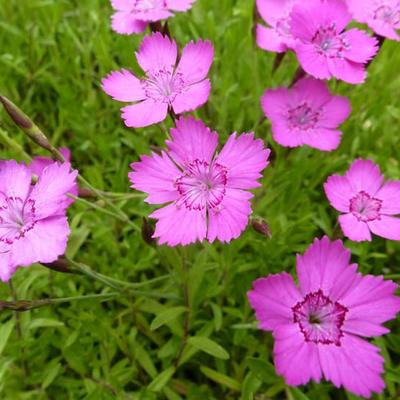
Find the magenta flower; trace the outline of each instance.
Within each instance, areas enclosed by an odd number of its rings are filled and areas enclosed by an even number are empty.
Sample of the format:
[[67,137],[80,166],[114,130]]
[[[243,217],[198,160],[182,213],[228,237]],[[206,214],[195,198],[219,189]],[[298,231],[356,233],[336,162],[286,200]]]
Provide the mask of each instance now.
[[306,145],[320,150],[329,151],[336,149],[340,143],[342,132],[336,128],[349,116],[351,109],[349,100],[344,97],[331,95],[326,84],[313,78],[309,77],[301,79],[292,89],[280,88],[266,90],[261,99],[261,104],[266,117],[270,119],[272,124],[272,134],[275,141],[284,147],[295,147]]
[[108,75],[102,82],[102,89],[114,99],[123,102],[134,102],[134,104],[122,108],[122,117],[125,122],[126,126],[135,128],[148,126],[160,122],[166,118],[170,106],[176,114],[194,110],[203,105],[208,99],[210,92],[210,81],[206,77],[211,66],[214,52],[212,44],[208,41],[189,42],[185,47],[177,67],[177,44],[158,32],[144,38],[140,50],[136,54],[137,61],[146,74],[146,78],[140,79],[127,70],[115,71]]
[[337,210],[343,213],[339,218],[339,222],[345,236],[354,241],[371,241],[371,232],[379,236],[392,240],[400,240],[400,219],[392,216],[400,214],[400,181],[389,181],[385,182],[378,166],[371,161],[358,159],[351,166],[344,176],[334,175],[329,177],[324,186],[325,192],[332,206]]
[[258,180],[261,176],[261,172],[268,164],[269,150],[264,148],[262,140],[254,138],[254,133],[249,133],[240,135],[232,134],[219,154],[215,154],[218,143],[218,134],[212,131],[201,121],[190,117],[178,119],[175,129],[171,129],[172,140],[166,142],[168,149],[160,154],[153,153],[149,156],[142,156],[141,161],[131,164],[132,171],[129,176],[133,188],[149,194],[146,201],[151,204],[169,204],[154,212],[149,216],[158,220],[156,226],[154,237],[160,239],[158,243],[173,246],[180,244],[185,245],[206,239],[211,242],[217,239],[225,243],[240,236],[247,224],[251,210],[249,199],[254,196],[247,190],[260,186]]
[[290,31],[290,15],[293,5],[299,0],[257,0],[257,9],[263,19],[269,27],[266,27],[261,24],[257,24],[256,38],[257,44],[262,49],[273,52],[284,52],[293,47],[295,42]]
[[287,384],[295,386],[305,384],[311,380],[319,382],[323,376],[337,387],[343,386],[347,390],[361,396],[368,397],[374,392],[380,393],[385,386],[382,377],[384,359],[379,353],[380,349],[362,338],[384,335],[390,331],[381,324],[396,317],[400,309],[400,299],[394,295],[397,287],[394,282],[370,275],[364,276],[357,272],[357,264],[350,264],[350,253],[339,240],[332,242],[325,236],[322,240],[316,239],[303,256],[298,256],[297,261],[298,289],[289,273],[283,273],[256,280],[253,284],[253,290],[248,292],[249,301],[256,314],[260,329],[271,331],[275,341],[273,354],[277,372],[284,377]]
[[12,161],[0,161],[0,279],[7,282],[18,266],[25,267],[37,262],[49,263],[54,261],[65,252],[68,237],[70,232],[66,215],[66,195],[76,184],[77,171],[70,171],[70,163],[60,164],[55,162],[45,168],[39,176],[36,184],[32,185],[32,173],[26,165]]
[[112,27],[115,32],[122,34],[142,33],[150,22],[155,22],[166,19],[173,16],[173,12],[188,11],[192,6],[192,4],[197,0],[111,0],[112,6],[116,11],[112,17]]
[[[40,176],[45,168],[53,164],[55,162],[51,158],[47,157],[38,156],[33,158],[32,162],[28,166],[32,173],[37,176]],[[71,151],[67,148],[60,148],[59,150],[67,162],[71,162]],[[71,194],[78,197],[78,186],[76,182],[75,184],[69,192]],[[66,206],[68,207],[70,205],[75,201],[69,197],[65,197]]]
[[366,23],[375,33],[382,36],[393,40],[400,41],[400,36],[398,30],[400,30],[400,0],[347,0],[350,12],[352,13],[355,20],[362,23]]
[[366,77],[365,63],[372,59],[378,50],[376,39],[371,37],[365,32],[355,28],[345,31],[344,29],[351,20],[351,16],[343,0],[308,0],[298,2],[293,8],[291,15],[291,32],[294,38],[298,40],[294,49],[302,68],[311,75],[320,79],[328,79],[335,77],[352,84],[362,83]]

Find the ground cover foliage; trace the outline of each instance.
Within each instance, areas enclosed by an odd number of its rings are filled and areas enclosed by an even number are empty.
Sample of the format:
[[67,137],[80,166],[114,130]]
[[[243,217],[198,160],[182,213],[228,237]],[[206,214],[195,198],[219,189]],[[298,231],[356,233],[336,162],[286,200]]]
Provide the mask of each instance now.
[[[255,46],[253,35],[253,1],[218,0],[198,0],[189,13],[179,14],[170,21],[170,30],[180,45],[197,38],[210,39],[215,47],[215,60],[211,71],[212,91],[208,103],[194,114],[220,133],[221,143],[234,131],[254,131],[272,150],[272,162],[265,172],[261,188],[255,191],[253,214],[267,220],[273,237],[267,238],[250,229],[229,245],[200,243],[184,249],[150,246],[131,225],[96,210],[89,204],[75,202],[70,211],[71,235],[67,253],[70,258],[116,280],[140,284],[152,279],[156,280],[132,290],[120,290],[85,275],[57,273],[39,266],[19,270],[12,280],[13,291],[7,284],[0,284],[1,300],[59,298],[111,293],[109,298],[76,300],[17,314],[5,310],[0,313],[0,397],[6,399],[227,399],[356,399],[351,395],[326,383],[291,389],[275,374],[271,359],[272,336],[258,330],[246,296],[253,280],[271,273],[294,270],[296,253],[303,252],[316,237],[336,235],[337,214],[329,205],[321,187],[329,175],[346,170],[355,157],[371,158],[379,165],[387,178],[400,179],[399,93],[400,89],[400,56],[395,43],[387,42],[371,65],[367,82],[359,87],[330,82],[336,92],[350,97],[353,113],[343,126],[344,136],[339,149],[331,153],[324,153],[304,147],[289,151],[272,141],[269,122],[263,119],[259,99],[265,88],[290,84],[297,67],[295,57],[289,54],[273,74],[274,55],[265,53]],[[141,40],[140,36],[119,36],[111,31],[109,23],[111,8],[107,0],[10,0],[2,2],[0,9],[0,91],[22,108],[47,133],[53,145],[70,147],[74,165],[94,187],[110,193],[109,197],[138,227],[153,208],[144,203],[142,195],[129,189],[128,174],[129,164],[154,147],[162,146],[171,122],[136,130],[126,128],[119,116],[119,104],[110,100],[100,89],[100,81],[109,71],[124,66],[140,72],[133,55]],[[384,274],[398,282],[400,278],[400,244],[375,237],[372,243],[345,242],[363,273]],[[387,324],[393,333],[373,341],[381,348],[386,361],[385,393],[374,398],[395,399],[400,396],[400,325],[398,319]],[[45,153],[23,135],[2,111],[0,115],[1,157],[24,160],[24,152],[32,156]],[[101,207],[106,205],[96,198],[89,201]]]

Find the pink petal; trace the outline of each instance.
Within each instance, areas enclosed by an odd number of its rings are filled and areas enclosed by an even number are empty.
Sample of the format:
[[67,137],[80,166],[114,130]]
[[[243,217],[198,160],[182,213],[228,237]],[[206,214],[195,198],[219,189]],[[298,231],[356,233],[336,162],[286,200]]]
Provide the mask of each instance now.
[[0,161],[0,193],[7,197],[18,197],[24,201],[28,194],[31,187],[32,176],[31,172],[28,167],[23,164],[19,164],[13,160],[8,161]]
[[332,151],[338,148],[340,144],[342,132],[338,130],[318,128],[316,128],[302,134],[302,138],[305,145],[324,151]]
[[346,0],[347,5],[354,19],[358,22],[362,23],[366,22],[366,21],[368,14],[369,9],[365,5],[365,0]]
[[124,34],[129,35],[134,33],[137,34],[141,33],[147,28],[147,23],[143,21],[137,20],[135,16],[129,12],[119,11],[112,15],[112,29],[116,32],[120,34]]
[[339,216],[339,223],[344,234],[348,238],[353,241],[359,242],[364,241],[370,241],[372,240],[369,226],[366,222],[360,221],[351,213],[347,213],[349,214],[344,214]]
[[204,41],[200,40],[196,42],[191,41],[184,47],[180,61],[179,61],[176,73],[181,73],[186,84],[190,84],[198,82],[206,78],[212,64],[214,55],[214,49],[212,43],[209,41]]
[[345,175],[354,191],[357,193],[361,191],[365,191],[367,193],[371,196],[374,196],[376,192],[380,189],[383,183],[384,178],[380,170],[379,166],[370,160],[358,159],[354,161]]
[[369,27],[377,34],[395,41],[400,41],[400,36],[397,31],[399,28],[391,24],[387,23],[383,21],[379,21],[375,19],[369,19],[368,22]]
[[322,25],[321,20],[322,4],[321,0],[307,0],[306,2],[302,1],[298,1],[294,6],[290,15],[291,19],[291,32],[294,37],[302,40],[306,42],[310,42],[313,38],[320,25]]
[[[55,161],[48,157],[37,156],[36,158],[35,156],[29,165],[29,168],[34,175],[39,176],[46,167],[50,165]],[[71,154],[69,149],[67,148],[59,148],[60,153],[61,153],[66,161],[69,162],[71,161]]]
[[325,56],[318,53],[315,48],[314,44],[309,44],[297,43],[294,49],[302,68],[309,74],[316,78],[321,79],[331,79],[332,74],[328,68],[327,60]]
[[176,42],[158,32],[156,32],[144,38],[138,52],[136,52],[136,57],[139,64],[145,72],[163,70],[172,72],[175,66],[177,58],[177,47]]
[[66,249],[68,237],[70,232],[66,216],[58,216],[41,220],[36,223],[33,229],[28,232],[24,237],[18,240],[14,241],[10,258],[11,264],[21,266],[28,266],[36,262],[50,263],[57,260],[59,256],[63,255]]
[[378,191],[375,196],[379,199],[383,201],[382,206],[380,212],[383,214],[391,215],[395,215],[400,214],[400,181],[387,181]]
[[326,83],[312,77],[306,77],[301,79],[293,86],[292,93],[293,103],[297,105],[302,104],[305,100],[309,104],[314,108],[317,109],[323,106],[329,102],[332,98]]
[[289,385],[296,386],[305,384],[312,379],[319,383],[322,375],[318,357],[318,346],[314,343],[310,342],[306,342],[303,335],[300,331],[297,325],[292,322],[291,324],[277,329],[274,333],[275,342],[274,347],[274,361],[277,372],[285,378],[285,382]]
[[271,150],[264,148],[263,140],[254,138],[254,133],[247,133],[237,136],[235,132],[229,138],[214,162],[221,164],[229,169],[227,185],[228,187],[240,189],[250,189],[260,186],[259,180],[262,176],[261,172],[265,169],[268,164],[268,158]]
[[327,180],[324,185],[324,189],[330,203],[335,209],[344,213],[348,213],[350,210],[350,199],[356,194],[349,183],[346,177],[341,176],[337,175],[332,175]]
[[361,84],[365,81],[367,74],[364,64],[354,62],[345,58],[327,58],[327,62],[329,71],[331,75],[345,82],[352,84]]
[[286,121],[287,117],[288,110],[293,106],[293,102],[291,94],[289,90],[285,88],[279,88],[275,89],[267,89],[261,98],[261,105],[263,110],[266,117],[270,119],[274,122]]
[[212,243],[217,239],[222,242],[228,242],[239,237],[246,227],[248,223],[248,219],[251,212],[251,208],[249,200],[252,196],[252,194],[248,192],[236,189],[226,188],[225,197],[217,209],[209,209],[208,216],[208,226],[207,239]]
[[280,123],[276,123],[272,122],[272,136],[275,141],[282,146],[292,148],[300,146],[304,144],[302,133],[297,129],[293,129],[289,128],[286,124]]
[[283,324],[291,323],[293,319],[293,313],[291,308],[303,299],[294,283],[292,276],[287,273],[282,273],[275,275],[269,275],[268,277],[259,279],[253,282],[253,289],[247,293],[248,298],[252,308],[255,310],[257,320],[259,321],[259,328],[265,330],[273,330]]
[[164,151],[161,155],[154,153],[153,152],[151,157],[147,156],[142,156],[140,162],[132,163],[131,167],[133,171],[129,173],[129,178],[132,184],[132,188],[139,190],[148,194],[146,202],[152,204],[161,204],[176,200],[179,196],[175,186],[175,179],[182,174],[181,172],[171,160]]
[[166,0],[166,6],[169,10],[178,11],[186,11],[190,9],[193,5],[193,3],[197,0]]
[[158,219],[153,237],[159,238],[159,244],[166,244],[170,246],[185,245],[199,241],[203,241],[206,236],[206,210],[191,210],[186,208],[185,206],[179,207],[175,204],[171,204],[154,212],[149,216],[152,218]]
[[400,218],[396,218],[391,216],[381,215],[379,220],[369,221],[368,226],[374,234],[387,239],[392,240],[400,240]]
[[138,128],[149,126],[158,123],[162,121],[166,118],[168,111],[168,103],[156,102],[151,99],[149,99],[142,102],[127,106],[121,109],[122,113],[122,117],[125,121],[125,125],[129,127]]
[[0,280],[4,282],[8,282],[11,277],[14,273],[16,269],[16,266],[12,266],[10,263],[10,255],[9,246],[4,245],[6,244],[1,243],[0,246]]
[[337,279],[345,272],[349,270],[350,256],[350,251],[344,247],[342,241],[330,241],[326,236],[321,239],[316,239],[303,255],[298,255],[297,260],[296,267],[300,288],[303,295],[321,290],[328,296],[334,287]]
[[364,64],[373,58],[376,54],[378,50],[378,43],[376,38],[371,37],[365,32],[358,29],[354,28],[345,32],[343,35],[350,44],[349,48],[345,51],[344,56],[351,61]]
[[328,26],[332,24],[336,24],[335,25],[337,32],[342,32],[351,21],[352,17],[344,0],[324,0],[322,2],[323,6],[318,8],[314,10],[316,18],[318,15],[322,26]]
[[385,385],[381,375],[383,368],[384,359],[379,353],[379,348],[365,341],[353,336],[345,334],[341,341],[341,346],[318,346],[319,357],[323,373],[326,379],[330,381],[338,388],[342,386],[347,390],[354,394],[368,398],[372,395],[372,392],[381,393]]
[[319,127],[335,129],[347,119],[351,112],[351,108],[350,101],[346,97],[338,96],[332,96],[331,98],[323,107],[318,124]]
[[210,130],[201,120],[197,120],[190,116],[185,118],[183,117],[176,121],[176,128],[171,129],[172,141],[166,141],[167,145],[170,151],[170,154],[174,161],[181,165],[184,165],[197,159],[202,161],[206,161],[210,163],[215,152],[218,142],[218,134],[215,132]]
[[274,28],[267,28],[260,24],[257,24],[256,33],[256,41],[258,46],[262,49],[268,51],[281,53],[287,51],[287,46],[285,42],[282,37],[278,34]]
[[110,73],[107,77],[102,80],[102,89],[110,96],[115,100],[123,102],[133,102],[143,100],[147,97],[144,91],[140,80],[133,75],[130,71],[123,69],[120,71],[115,71]]
[[158,9],[150,9],[142,11],[139,11],[135,13],[135,17],[139,20],[149,22],[156,22],[162,20],[167,19],[173,15],[171,12],[165,9],[160,9],[156,8]]
[[198,83],[193,84],[185,88],[184,92],[177,95],[172,103],[172,108],[176,114],[180,114],[184,112],[192,111],[200,107],[206,103],[210,94],[211,89],[211,85],[209,79],[206,79]]
[[45,168],[40,176],[31,193],[28,197],[35,201],[35,213],[36,217],[42,219],[47,217],[65,212],[67,198],[67,194],[71,192],[76,185],[77,170],[71,171],[71,167],[69,163],[59,164],[61,163],[54,162],[53,164]]
[[276,21],[288,15],[288,14],[296,0],[256,0],[257,9],[261,16],[266,22],[272,26],[275,26]]
[[372,336],[376,336],[388,333],[388,330],[381,325],[385,322],[395,318],[400,309],[400,298],[396,296],[397,285],[391,281],[385,281],[383,277],[370,275],[364,276],[359,274],[358,279],[353,282],[350,288],[338,301],[349,309],[343,327],[346,332],[367,337]]

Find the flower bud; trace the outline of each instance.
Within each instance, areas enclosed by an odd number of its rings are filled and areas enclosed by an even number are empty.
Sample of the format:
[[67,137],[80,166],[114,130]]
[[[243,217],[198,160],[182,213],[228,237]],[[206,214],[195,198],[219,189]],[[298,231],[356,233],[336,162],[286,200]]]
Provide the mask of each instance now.
[[272,233],[271,232],[268,224],[264,219],[260,218],[255,218],[251,220],[252,226],[255,231],[268,238],[270,238],[272,237]]

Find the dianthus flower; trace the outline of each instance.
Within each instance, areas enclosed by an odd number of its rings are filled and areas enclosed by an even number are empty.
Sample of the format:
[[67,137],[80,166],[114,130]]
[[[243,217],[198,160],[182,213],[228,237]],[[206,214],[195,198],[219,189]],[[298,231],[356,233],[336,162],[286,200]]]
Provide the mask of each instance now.
[[272,133],[274,140],[282,146],[295,147],[306,145],[320,150],[329,151],[336,149],[339,145],[342,133],[337,128],[349,116],[351,109],[349,100],[344,97],[331,95],[326,84],[311,77],[300,79],[292,89],[280,88],[266,90],[261,99],[261,104],[266,117],[270,119],[272,124]]
[[257,24],[256,38],[257,44],[262,49],[273,52],[284,52],[293,47],[294,43],[294,40],[290,31],[290,13],[294,4],[299,0],[257,0],[257,8],[259,13],[268,26],[268,27],[261,24]]
[[166,142],[168,149],[160,154],[154,153],[150,156],[142,156],[141,161],[131,164],[132,171],[129,176],[133,188],[149,194],[146,201],[151,204],[169,204],[149,215],[157,220],[154,237],[159,239],[159,243],[174,246],[180,244],[185,245],[206,239],[211,242],[217,239],[225,243],[238,237],[246,227],[251,211],[250,199],[254,196],[247,190],[261,186],[258,182],[262,171],[267,165],[270,151],[264,148],[262,140],[254,138],[254,133],[248,133],[238,136],[233,133],[219,154],[215,154],[218,143],[218,134],[206,127],[202,121],[190,117],[178,119],[175,129],[171,129],[172,140]]
[[352,13],[355,20],[361,23],[365,23],[377,34],[396,41],[400,41],[400,36],[398,31],[400,30],[400,0],[347,0],[350,12]]
[[210,81],[206,78],[212,63],[214,53],[212,43],[200,40],[195,43],[191,42],[185,46],[177,66],[177,46],[175,42],[157,32],[144,38],[139,51],[136,54],[137,61],[146,74],[144,78],[140,79],[127,70],[115,71],[108,75],[102,82],[103,90],[114,99],[123,102],[134,102],[134,104],[122,108],[122,116],[127,126],[136,128],[148,126],[163,121],[166,117],[170,106],[176,114],[194,110],[206,102],[210,93]]
[[395,294],[397,286],[394,282],[370,275],[364,276],[357,271],[357,264],[350,264],[350,253],[339,240],[332,242],[325,236],[322,240],[316,239],[303,256],[297,257],[297,274],[299,282],[299,289],[295,284],[291,275],[283,273],[256,280],[248,294],[249,301],[256,314],[260,329],[271,331],[275,341],[273,353],[274,361],[278,373],[284,377],[287,384],[295,386],[305,384],[311,380],[319,382],[323,376],[337,387],[343,386],[346,390],[368,398],[374,392],[381,393],[385,385],[382,378],[384,359],[379,353],[380,349],[363,338],[384,335],[390,331],[381,324],[396,317],[400,309],[400,300]]
[[293,8],[291,15],[291,33],[297,41],[294,50],[303,69],[309,74],[319,79],[328,79],[335,77],[351,84],[360,84],[366,79],[366,73],[365,64],[374,57],[378,50],[376,39],[371,37],[364,31],[354,28],[344,31],[352,18],[343,0],[308,0],[298,2]]
[[55,162],[43,169],[38,178],[37,183],[32,184],[33,173],[26,165],[12,161],[0,161],[0,279],[7,282],[18,267],[25,267],[37,262],[49,263],[54,261],[65,252],[68,237],[70,232],[66,214],[66,196],[76,184],[77,171],[71,171],[69,163],[60,164]]
[[343,214],[339,216],[339,222],[345,236],[354,241],[371,241],[371,232],[386,239],[395,240],[400,240],[400,218],[393,217],[400,214],[400,181],[391,180],[386,182],[378,166],[369,160],[357,159],[351,166],[344,176],[334,175],[329,177],[324,186],[325,192],[332,206]]
[[112,15],[112,27],[115,32],[122,34],[127,34],[140,33],[144,31],[149,23],[167,19],[173,16],[173,12],[180,12],[189,10],[196,0],[111,0],[112,6],[116,12]]

